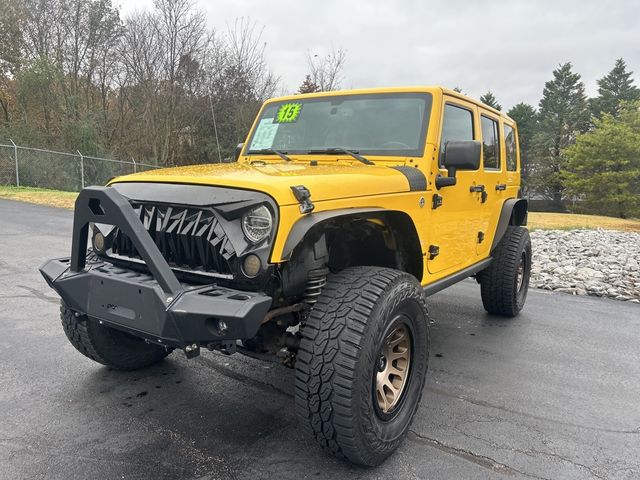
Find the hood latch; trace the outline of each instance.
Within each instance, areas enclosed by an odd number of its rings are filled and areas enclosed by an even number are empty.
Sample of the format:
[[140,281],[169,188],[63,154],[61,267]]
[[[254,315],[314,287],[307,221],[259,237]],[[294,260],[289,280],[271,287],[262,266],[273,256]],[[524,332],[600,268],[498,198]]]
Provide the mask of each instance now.
[[311,194],[308,188],[302,185],[292,186],[290,187],[296,199],[300,204],[299,208],[301,213],[304,214],[310,213],[314,210],[315,206],[310,200]]

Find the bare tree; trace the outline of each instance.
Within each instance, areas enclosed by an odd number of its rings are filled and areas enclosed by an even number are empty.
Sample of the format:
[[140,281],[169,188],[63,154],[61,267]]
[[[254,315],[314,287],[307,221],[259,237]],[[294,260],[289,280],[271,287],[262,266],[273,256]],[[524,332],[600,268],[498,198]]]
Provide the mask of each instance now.
[[[177,163],[182,139],[192,130],[193,117],[192,112],[193,96],[197,91],[203,57],[206,50],[208,37],[203,12],[195,9],[192,0],[156,0],[154,12],[135,15],[127,20],[122,51],[123,61],[127,70],[127,90],[131,92],[131,98],[134,105],[132,115],[143,120],[144,136],[151,153],[160,164],[172,164]],[[122,125],[128,121],[122,117]]]
[[246,17],[240,17],[234,22],[233,26],[228,25],[227,30],[228,68],[244,82],[245,95],[261,101],[273,95],[273,93],[279,80],[269,71],[265,57],[266,42],[262,39],[264,27],[258,29],[257,24]]
[[343,71],[346,60],[346,50],[341,48],[335,49],[333,48],[326,56],[322,57],[315,55],[312,56],[308,50],[307,55],[307,62],[312,82],[319,87],[320,91],[330,91],[339,89],[343,79]]
[[155,0],[151,11],[135,13],[122,21],[117,7],[112,6],[112,0],[0,0],[0,99],[0,133],[20,140],[20,133],[46,147],[80,149],[84,152],[108,153],[123,158],[143,159],[165,165],[211,160],[232,155],[235,145],[244,138],[261,103],[277,91],[278,80],[269,69],[265,56],[264,29],[248,18],[239,18],[219,34],[207,29],[204,13],[196,8],[193,0]]
[[[200,128],[219,134],[214,143],[210,142],[205,146],[205,155],[209,158],[219,158],[218,141],[222,157],[230,157],[236,145],[243,140],[260,105],[265,99],[274,95],[279,81],[270,71],[265,58],[266,44],[262,38],[263,29],[247,18],[239,18],[232,24],[228,24],[226,31],[219,35],[211,35],[203,70],[207,78],[207,89],[211,99],[201,107],[209,115],[204,115]],[[212,125],[215,117],[216,124]]]
[[162,103],[164,114],[160,118],[164,130],[158,158],[161,163],[174,163],[177,159],[177,151],[180,137],[191,127],[186,107],[183,96],[183,89],[178,80],[180,68],[188,63],[192,68],[199,60],[205,49],[206,29],[204,12],[195,9],[193,0],[155,0],[154,4],[157,12],[154,25],[162,53],[164,72],[164,78],[163,87],[165,99]]
[[9,109],[9,103],[10,99],[9,86],[12,77],[20,69],[21,63],[20,53],[23,45],[22,30],[25,14],[22,3],[18,0],[0,0],[0,41],[0,107],[2,110],[2,115],[3,123],[9,124],[10,120]]

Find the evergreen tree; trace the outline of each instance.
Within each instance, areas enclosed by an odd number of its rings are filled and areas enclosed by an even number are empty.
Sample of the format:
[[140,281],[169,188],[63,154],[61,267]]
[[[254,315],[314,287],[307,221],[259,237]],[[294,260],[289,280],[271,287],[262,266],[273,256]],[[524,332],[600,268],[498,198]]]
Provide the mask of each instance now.
[[517,124],[520,149],[521,169],[521,177],[523,194],[527,194],[529,190],[529,166],[531,158],[531,151],[532,141],[538,129],[538,124],[537,113],[534,107],[525,103],[519,103],[510,109],[507,113]]
[[315,83],[313,81],[310,75],[308,73],[305,78],[305,79],[301,85],[298,90],[298,93],[302,94],[309,93],[314,93],[320,91],[320,87]]
[[640,90],[634,84],[632,77],[633,71],[627,71],[626,63],[620,57],[616,62],[614,68],[605,76],[597,81],[598,85],[598,97],[591,100],[591,111],[594,116],[600,117],[602,113],[608,113],[614,116],[618,115],[620,108],[621,102],[631,102],[640,100]]
[[562,208],[563,192],[563,187],[560,174],[565,159],[563,150],[573,144],[577,135],[586,131],[589,127],[590,119],[588,104],[584,89],[584,85],[579,74],[572,72],[572,63],[568,62],[559,66],[553,73],[553,79],[546,82],[543,92],[543,97],[539,103],[539,111],[538,115],[539,129],[533,139],[533,160],[530,164],[529,177],[531,186],[535,192],[553,200],[557,208]]
[[619,216],[623,218],[635,216],[640,216],[640,102],[623,105],[617,118],[605,112],[600,119],[595,119],[593,131],[578,136],[575,144],[566,150],[567,159],[563,173],[565,187],[567,192],[577,199],[578,211]]
[[498,102],[496,98],[491,91],[489,91],[480,97],[480,101],[488,106],[500,111],[502,108],[500,104]]

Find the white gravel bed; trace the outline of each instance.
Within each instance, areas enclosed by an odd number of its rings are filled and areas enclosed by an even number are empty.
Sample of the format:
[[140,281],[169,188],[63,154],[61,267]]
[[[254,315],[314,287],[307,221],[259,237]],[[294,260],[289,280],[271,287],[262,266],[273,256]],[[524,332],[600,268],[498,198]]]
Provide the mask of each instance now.
[[612,298],[625,301],[640,303],[640,233],[603,230],[535,230],[531,234],[533,253],[532,273],[529,286],[577,295],[587,295]]

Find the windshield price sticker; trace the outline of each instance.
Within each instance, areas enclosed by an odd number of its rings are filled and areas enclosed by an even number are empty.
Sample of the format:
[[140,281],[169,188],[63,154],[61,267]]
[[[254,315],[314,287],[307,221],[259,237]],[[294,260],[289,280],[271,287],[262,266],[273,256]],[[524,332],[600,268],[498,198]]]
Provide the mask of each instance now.
[[302,105],[301,103],[287,103],[280,106],[277,112],[275,119],[275,123],[291,123],[296,122],[298,118],[301,111]]
[[250,150],[260,150],[270,148],[272,147],[274,139],[277,133],[279,125],[274,123],[272,118],[268,118],[266,119],[262,119],[256,129],[250,148]]

